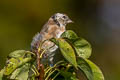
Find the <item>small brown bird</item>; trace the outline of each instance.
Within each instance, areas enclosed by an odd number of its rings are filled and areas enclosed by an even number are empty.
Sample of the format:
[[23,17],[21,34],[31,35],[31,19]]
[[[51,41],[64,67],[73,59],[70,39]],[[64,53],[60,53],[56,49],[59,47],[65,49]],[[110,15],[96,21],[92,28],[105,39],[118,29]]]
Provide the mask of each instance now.
[[[33,40],[31,44],[31,49],[33,52],[38,49],[40,42],[41,42],[45,41],[42,46],[42,49],[49,49],[45,54],[48,56],[54,55],[50,53],[54,52],[58,47],[52,42],[50,41],[46,41],[44,40],[48,40],[54,37],[55,38],[59,38],[60,37],[62,33],[66,31],[66,24],[73,22],[71,21],[73,20],[70,20],[68,16],[65,14],[59,13],[57,13],[55,14],[49,18],[48,22],[45,24],[39,34],[38,32],[35,36],[34,38],[33,36]],[[50,62],[52,59],[51,57]]]

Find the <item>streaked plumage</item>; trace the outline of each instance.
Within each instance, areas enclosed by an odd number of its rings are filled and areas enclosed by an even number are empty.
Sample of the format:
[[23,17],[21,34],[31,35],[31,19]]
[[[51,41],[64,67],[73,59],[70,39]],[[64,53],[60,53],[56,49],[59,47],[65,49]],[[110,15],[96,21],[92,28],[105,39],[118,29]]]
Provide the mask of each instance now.
[[[66,24],[71,23],[72,22],[66,14],[58,13],[57,13],[52,16],[50,18],[46,24],[45,24],[40,32],[41,33],[38,33],[35,35],[31,44],[31,49],[33,52],[38,49],[40,42],[44,42],[42,41],[46,40],[50,39],[54,37],[55,38],[59,38],[60,37],[62,33],[66,31],[66,27],[65,29]],[[53,55],[54,54],[50,54],[53,52],[58,48],[53,42],[49,41],[45,41],[42,46],[42,49],[50,48],[50,49],[46,52],[47,57],[49,57]],[[51,48],[49,47],[53,47]]]

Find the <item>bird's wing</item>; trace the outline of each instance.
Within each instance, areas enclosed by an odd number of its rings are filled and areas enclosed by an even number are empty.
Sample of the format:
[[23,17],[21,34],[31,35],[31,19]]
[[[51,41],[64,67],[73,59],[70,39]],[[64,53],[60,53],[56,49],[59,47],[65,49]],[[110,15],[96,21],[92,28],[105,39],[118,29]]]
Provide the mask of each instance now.
[[42,35],[39,33],[37,33],[33,38],[32,42],[31,43],[31,50],[36,49],[38,49],[40,41],[42,40]]

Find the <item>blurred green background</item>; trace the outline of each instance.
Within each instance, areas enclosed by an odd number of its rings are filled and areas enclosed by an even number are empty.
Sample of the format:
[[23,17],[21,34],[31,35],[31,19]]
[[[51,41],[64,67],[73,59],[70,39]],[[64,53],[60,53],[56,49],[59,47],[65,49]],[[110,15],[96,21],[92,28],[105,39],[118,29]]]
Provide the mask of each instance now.
[[67,25],[67,29],[71,29],[75,31],[79,36],[83,37],[88,40],[91,44],[93,49],[92,55],[90,59],[100,67],[103,72],[104,75],[106,80],[120,80],[120,48],[120,35],[119,37],[120,31],[120,1],[118,0],[0,0],[0,68],[3,68],[7,55],[11,52],[15,50],[21,49],[30,50],[30,44],[34,35],[41,30],[42,27],[47,21],[50,16],[57,12],[66,13],[74,22],[74,24],[71,24]]

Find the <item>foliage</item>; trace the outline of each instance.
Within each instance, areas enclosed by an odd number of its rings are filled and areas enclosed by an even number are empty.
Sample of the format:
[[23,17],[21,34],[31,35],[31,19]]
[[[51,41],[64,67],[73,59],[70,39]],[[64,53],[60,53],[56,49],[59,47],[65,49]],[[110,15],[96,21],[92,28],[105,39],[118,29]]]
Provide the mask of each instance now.
[[[6,62],[6,66],[1,70],[0,75],[0,80],[3,80],[4,77],[10,80],[10,79],[19,80],[55,80],[79,80],[80,73],[79,75],[78,71],[82,71],[83,73],[86,77],[86,79],[91,80],[104,80],[104,77],[101,71],[94,63],[87,59],[90,57],[92,49],[91,50],[91,45],[85,39],[78,37],[72,30],[68,30],[62,34],[61,37],[62,38],[53,38],[49,40],[53,42],[59,47],[60,52],[63,57],[59,61],[55,62],[53,66],[51,66],[48,64],[40,64],[44,66],[44,73],[39,72],[38,68],[37,68],[38,66],[36,65],[37,61],[37,57],[36,53],[30,52],[31,51],[19,50],[15,51],[9,54],[8,59]],[[39,48],[38,50],[40,51],[40,60],[44,57],[42,56],[45,52],[47,50],[42,50],[41,52]],[[44,75],[42,79],[42,77],[38,78],[38,77],[42,75]],[[41,67],[40,69],[42,69]],[[58,56],[59,58],[59,55]]]

